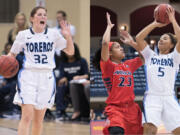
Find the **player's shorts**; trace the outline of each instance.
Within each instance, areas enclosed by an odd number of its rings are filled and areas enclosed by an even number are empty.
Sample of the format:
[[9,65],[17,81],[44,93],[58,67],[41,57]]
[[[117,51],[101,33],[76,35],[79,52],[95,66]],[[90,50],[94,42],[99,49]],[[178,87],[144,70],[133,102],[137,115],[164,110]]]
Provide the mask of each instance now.
[[109,135],[109,127],[120,127],[124,129],[125,135],[128,134],[136,134],[141,135],[143,133],[142,120],[142,114],[140,108],[137,104],[133,102],[133,103],[119,107],[120,106],[109,105],[106,107],[105,112],[108,117],[105,128],[103,130],[104,135]]
[[29,104],[34,105],[35,108],[41,110],[39,109],[50,108],[53,106],[55,97],[56,86],[54,72],[53,74],[52,70],[38,70],[22,69],[20,72],[19,70],[17,88],[16,86],[17,91],[14,98],[14,104],[22,105],[23,104]]
[[168,131],[172,131],[177,128],[180,127],[180,105],[179,105],[176,97],[174,96],[160,96],[150,95],[146,95],[144,98],[144,114],[143,123],[151,123],[155,125],[157,128],[163,121],[163,123],[165,127]]

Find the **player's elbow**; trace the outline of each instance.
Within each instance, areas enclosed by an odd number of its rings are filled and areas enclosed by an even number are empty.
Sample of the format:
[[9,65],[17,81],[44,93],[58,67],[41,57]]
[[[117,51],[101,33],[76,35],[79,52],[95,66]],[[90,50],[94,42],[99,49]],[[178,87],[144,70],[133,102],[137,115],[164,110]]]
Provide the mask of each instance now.
[[101,54],[101,58],[104,62],[108,61],[109,57],[110,56],[106,55]]

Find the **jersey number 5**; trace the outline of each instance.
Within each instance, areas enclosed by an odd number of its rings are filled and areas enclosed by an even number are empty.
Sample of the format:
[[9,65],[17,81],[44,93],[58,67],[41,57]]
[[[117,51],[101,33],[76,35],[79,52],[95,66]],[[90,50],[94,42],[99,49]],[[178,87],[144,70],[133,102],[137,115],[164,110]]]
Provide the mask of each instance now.
[[127,86],[131,86],[131,78],[129,77],[127,78],[128,80],[128,84],[126,84],[124,83],[126,78],[125,77],[120,77],[121,83],[120,81],[119,87]]
[[47,59],[47,55],[43,54],[41,55],[34,55],[35,62],[36,64],[39,63],[44,64],[48,63]]
[[164,68],[163,67],[159,67],[158,71],[158,75],[159,77],[163,77],[164,75],[164,70],[163,72]]

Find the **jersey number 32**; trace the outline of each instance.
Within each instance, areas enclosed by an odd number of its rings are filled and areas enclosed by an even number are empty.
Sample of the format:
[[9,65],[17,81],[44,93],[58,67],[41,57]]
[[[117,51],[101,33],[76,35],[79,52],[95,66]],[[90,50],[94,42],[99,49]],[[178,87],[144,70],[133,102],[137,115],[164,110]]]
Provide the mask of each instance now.
[[48,63],[47,56],[46,54],[42,54],[40,55],[36,54],[35,56],[34,54],[34,59],[36,64],[44,64]]

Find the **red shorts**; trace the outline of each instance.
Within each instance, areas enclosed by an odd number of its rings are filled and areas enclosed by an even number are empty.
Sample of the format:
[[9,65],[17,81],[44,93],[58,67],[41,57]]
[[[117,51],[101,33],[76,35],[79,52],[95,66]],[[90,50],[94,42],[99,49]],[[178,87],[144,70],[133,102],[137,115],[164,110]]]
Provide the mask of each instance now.
[[139,134],[137,135],[143,134],[142,119],[142,113],[139,106],[134,102],[128,105],[124,105],[120,107],[120,106],[113,105],[109,105],[105,108],[105,112],[108,118],[107,120],[107,124],[103,130],[104,135],[109,135],[109,127],[115,127],[113,126],[122,127],[124,129],[125,133],[125,135],[130,134]]

